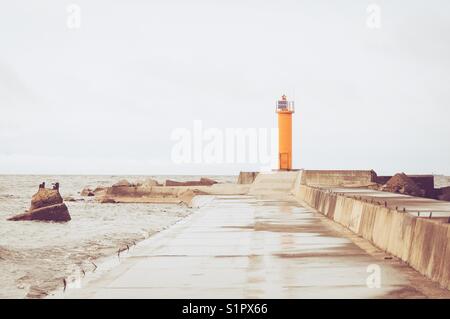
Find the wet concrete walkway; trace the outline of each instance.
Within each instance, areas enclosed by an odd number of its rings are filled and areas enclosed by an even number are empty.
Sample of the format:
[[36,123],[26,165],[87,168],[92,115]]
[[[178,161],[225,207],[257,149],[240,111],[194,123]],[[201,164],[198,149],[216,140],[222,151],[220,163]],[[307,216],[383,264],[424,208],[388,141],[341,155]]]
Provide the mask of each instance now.
[[[302,206],[292,197],[288,196],[278,200],[246,196],[215,196],[194,214],[167,230],[145,241],[133,249],[117,266],[106,272],[95,275],[82,283],[82,288],[69,290],[60,297],[75,298],[352,298],[427,297],[423,292],[414,288],[423,285],[410,279],[426,280],[407,266],[371,255],[354,243],[325,217]],[[375,276],[379,269],[381,288],[368,287],[367,282],[369,276],[377,282]]]

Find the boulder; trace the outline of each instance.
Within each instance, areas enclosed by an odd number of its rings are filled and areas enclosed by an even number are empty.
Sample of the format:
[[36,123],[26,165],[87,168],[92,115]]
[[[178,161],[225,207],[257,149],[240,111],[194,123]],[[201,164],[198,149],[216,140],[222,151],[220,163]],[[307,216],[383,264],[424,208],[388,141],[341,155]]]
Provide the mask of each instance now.
[[30,211],[40,208],[49,206],[63,203],[63,199],[60,194],[58,190],[43,188],[39,188],[39,189],[37,193],[33,195],[31,202]]
[[214,184],[217,184],[218,182],[208,178],[201,178],[200,180],[200,184],[206,186],[210,186]]
[[64,203],[58,188],[54,189],[49,189],[42,187],[40,187],[37,193],[33,195],[30,208],[28,212],[14,216],[8,219],[12,221],[43,221],[66,222],[72,220],[67,207]]
[[182,182],[171,180],[166,180],[165,185],[166,186],[210,186],[217,183],[217,182],[211,179],[207,178],[202,178],[198,181],[188,181]]
[[93,192],[95,196],[104,196],[106,193],[108,188],[107,187],[99,186],[100,187],[96,187]]
[[127,187],[134,186],[131,183],[124,179],[112,185],[112,187]]
[[156,180],[149,178],[145,180],[138,185],[139,186],[145,187],[162,186],[162,184],[161,184]]
[[81,191],[80,195],[82,196],[86,196],[90,197],[95,196],[101,195],[100,196],[105,194],[107,190],[107,187],[99,186],[94,189],[92,189],[88,187],[86,187]]
[[131,184],[129,185],[116,185],[116,184],[111,187],[107,188],[106,192],[104,192],[105,197],[106,196],[110,195],[113,196],[138,196],[138,187]]
[[391,192],[395,193],[399,193],[412,196],[425,196],[425,191],[418,186],[413,180],[404,173],[394,175],[391,179],[390,178],[387,182],[382,188],[383,191]]
[[63,202],[62,204],[58,204],[40,208],[21,214],[12,217],[7,220],[14,221],[41,221],[66,222],[71,220],[71,217],[66,206]]
[[95,192],[91,189],[87,187],[86,187],[81,191],[80,195],[83,196],[95,196]]
[[187,182],[180,182],[172,180],[169,180],[169,179],[165,181],[165,186],[191,186],[187,184],[189,183]]
[[70,202],[74,202],[78,201],[74,198],[70,196],[67,196],[63,198],[65,200],[63,201]]
[[101,203],[116,203],[116,202],[113,198],[105,197],[101,199],[100,202]]

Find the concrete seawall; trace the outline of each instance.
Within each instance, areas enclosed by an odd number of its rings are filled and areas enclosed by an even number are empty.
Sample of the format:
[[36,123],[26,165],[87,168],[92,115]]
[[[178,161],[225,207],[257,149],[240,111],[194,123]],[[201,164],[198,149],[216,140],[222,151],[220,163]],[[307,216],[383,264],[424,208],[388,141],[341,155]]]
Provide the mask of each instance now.
[[293,192],[296,198],[306,203],[331,219],[341,224],[362,237],[370,241],[379,248],[403,260],[423,275],[438,283],[442,287],[450,290],[450,225],[447,219],[432,219],[417,217],[405,212],[387,207],[383,204],[373,203],[357,198],[349,197],[329,190],[302,185],[296,183]]
[[302,184],[316,186],[337,186],[356,187],[360,187],[369,185],[373,184],[376,180],[376,173],[371,170],[303,170],[300,175]]

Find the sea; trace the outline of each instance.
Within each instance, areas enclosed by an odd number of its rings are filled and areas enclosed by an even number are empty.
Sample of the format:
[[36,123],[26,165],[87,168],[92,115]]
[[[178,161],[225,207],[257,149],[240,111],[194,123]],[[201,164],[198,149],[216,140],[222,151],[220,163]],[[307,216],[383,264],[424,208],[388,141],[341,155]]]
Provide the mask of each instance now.
[[[0,175],[0,298],[43,298],[55,291],[63,288],[65,279],[76,273],[86,273],[95,270],[102,259],[111,256],[169,227],[194,212],[196,208],[190,208],[183,204],[100,204],[92,197],[83,197],[79,194],[84,187],[109,186],[123,179],[133,182],[150,178],[163,182],[167,179],[180,181],[191,180],[198,180],[200,176],[78,176]],[[55,182],[59,182],[62,198],[72,197],[76,201],[66,201],[72,220],[66,223],[60,223],[29,221],[8,221],[7,218],[23,212],[29,208],[32,195],[36,193],[41,182],[45,182],[48,187]],[[223,183],[236,182],[238,176],[203,176]]]

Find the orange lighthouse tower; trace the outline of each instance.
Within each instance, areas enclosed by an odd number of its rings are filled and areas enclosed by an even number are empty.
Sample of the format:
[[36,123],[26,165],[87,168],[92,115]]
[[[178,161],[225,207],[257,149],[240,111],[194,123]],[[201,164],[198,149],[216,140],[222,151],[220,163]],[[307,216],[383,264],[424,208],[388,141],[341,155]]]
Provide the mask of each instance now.
[[286,95],[283,95],[281,100],[277,101],[276,109],[276,113],[278,113],[279,144],[279,170],[292,170],[292,115],[295,110],[293,101],[288,101]]

